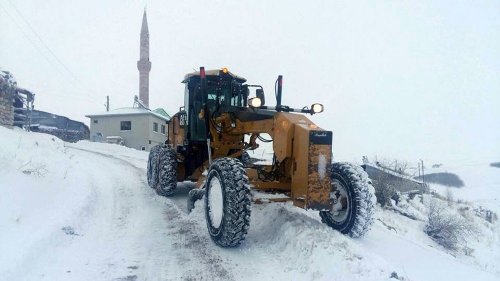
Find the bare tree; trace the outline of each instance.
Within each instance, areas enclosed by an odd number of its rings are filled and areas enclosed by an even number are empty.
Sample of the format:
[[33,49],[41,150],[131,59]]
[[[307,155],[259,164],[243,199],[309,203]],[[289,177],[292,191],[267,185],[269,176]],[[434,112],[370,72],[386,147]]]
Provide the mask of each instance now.
[[455,251],[461,248],[467,247],[467,239],[473,236],[479,234],[477,227],[469,220],[459,215],[447,211],[447,209],[444,205],[439,203],[437,199],[430,202],[428,213],[428,221],[424,230],[426,234],[439,244],[447,249]]

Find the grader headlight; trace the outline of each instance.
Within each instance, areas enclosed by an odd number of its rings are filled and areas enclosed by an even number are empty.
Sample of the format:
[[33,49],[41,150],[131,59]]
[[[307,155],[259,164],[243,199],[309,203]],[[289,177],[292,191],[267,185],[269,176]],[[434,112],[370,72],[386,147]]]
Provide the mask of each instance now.
[[249,106],[253,108],[259,108],[262,104],[262,100],[260,98],[256,97],[249,99],[248,102]]
[[315,114],[320,113],[324,111],[324,107],[323,105],[319,103],[316,103],[311,106],[311,114]]

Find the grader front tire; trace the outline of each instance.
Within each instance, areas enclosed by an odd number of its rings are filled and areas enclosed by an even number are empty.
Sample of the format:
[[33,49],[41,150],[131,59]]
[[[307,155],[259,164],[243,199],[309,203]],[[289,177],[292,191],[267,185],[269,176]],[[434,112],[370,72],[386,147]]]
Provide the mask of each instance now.
[[330,197],[334,202],[332,210],[328,211],[320,211],[320,216],[323,222],[342,233],[355,238],[364,236],[370,229],[373,223],[374,208],[376,200],[373,187],[370,182],[366,173],[361,167],[348,163],[332,163],[332,185]]
[[207,225],[209,233],[213,241],[218,245],[224,247],[234,247],[240,244],[244,240],[249,228],[251,209],[251,197],[249,181],[242,163],[238,159],[225,157],[214,160],[209,170],[205,188],[205,205]]

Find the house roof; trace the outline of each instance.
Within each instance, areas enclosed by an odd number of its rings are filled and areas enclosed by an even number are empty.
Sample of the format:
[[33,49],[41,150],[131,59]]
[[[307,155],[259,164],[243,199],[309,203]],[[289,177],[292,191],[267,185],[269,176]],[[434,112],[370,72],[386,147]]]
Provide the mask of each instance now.
[[154,110],[153,111],[153,112],[161,115],[169,119],[170,121],[171,117],[165,110],[166,109],[161,108],[158,108]]
[[127,108],[120,108],[112,110],[108,112],[104,112],[100,113],[92,114],[85,115],[86,117],[91,118],[96,117],[117,116],[138,115],[152,115],[156,117],[160,118],[168,122],[170,120],[170,116],[163,110],[164,111],[166,115],[153,111],[147,109],[135,107]]

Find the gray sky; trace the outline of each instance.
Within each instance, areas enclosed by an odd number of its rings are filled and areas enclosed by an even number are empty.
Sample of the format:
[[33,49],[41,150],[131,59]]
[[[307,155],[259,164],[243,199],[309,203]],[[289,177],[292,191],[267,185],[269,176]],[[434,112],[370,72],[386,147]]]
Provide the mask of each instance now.
[[139,57],[139,35],[143,9],[147,5],[151,49],[150,104],[152,108],[163,107],[173,115],[183,101],[182,75],[201,66],[212,68],[226,67],[254,83],[264,85],[269,105],[273,102],[273,85],[278,74],[284,74],[284,104],[299,107],[322,101],[326,108],[324,113],[311,118],[321,126],[334,132],[334,154],[337,160],[359,160],[361,155],[393,157],[408,160],[444,161],[470,159],[486,162],[500,158],[500,1],[385,1],[347,2],[329,1],[142,1],[118,0],[56,1],[0,0],[0,67],[13,73],[21,87],[28,88],[37,94],[35,104],[37,108],[89,123],[85,114],[103,111],[106,94],[111,97],[111,108],[131,106],[134,95],[138,94],[138,74],[136,63]]

